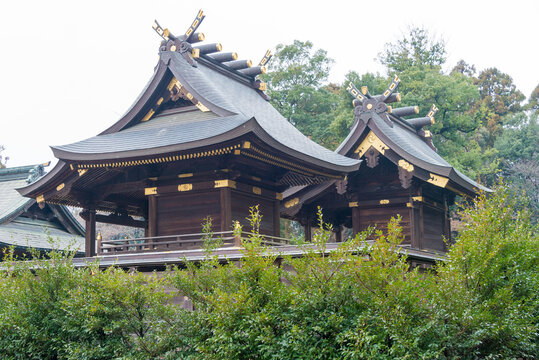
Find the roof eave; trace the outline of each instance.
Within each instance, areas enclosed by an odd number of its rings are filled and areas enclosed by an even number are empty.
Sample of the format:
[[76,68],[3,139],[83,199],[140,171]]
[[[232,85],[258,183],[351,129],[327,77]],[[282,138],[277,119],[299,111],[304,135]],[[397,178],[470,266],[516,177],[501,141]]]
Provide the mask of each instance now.
[[51,171],[46,174],[40,178],[36,181],[24,187],[16,189],[22,196],[29,197],[33,197],[37,196],[36,192],[37,193],[39,189],[48,184],[52,181],[63,172],[67,170],[68,168],[67,164],[64,161],[60,160]]
[[[290,148],[273,139],[260,125],[255,118],[251,118],[235,128],[219,135],[201,140],[159,147],[135,150],[95,154],[71,152],[57,148],[51,147],[55,156],[61,160],[67,166],[66,162],[95,161],[104,161],[145,157],[182,151],[213,145],[223,142],[230,141],[250,133],[254,134],[261,140],[268,145],[276,149],[299,159],[303,161],[333,172],[348,173],[358,170],[362,160],[356,160],[349,166],[334,164],[297,151]],[[31,190],[26,191],[29,187],[20,189],[21,194],[25,195],[31,192]],[[44,178],[39,181],[40,184],[45,182],[45,177],[52,178],[48,173]],[[36,184],[35,188],[40,187]],[[23,189],[26,193],[22,194]]]

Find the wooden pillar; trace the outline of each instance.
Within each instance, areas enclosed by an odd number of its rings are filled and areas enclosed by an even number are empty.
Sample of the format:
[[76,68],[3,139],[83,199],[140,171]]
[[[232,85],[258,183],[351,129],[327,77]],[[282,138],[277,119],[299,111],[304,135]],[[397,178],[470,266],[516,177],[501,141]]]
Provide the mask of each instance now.
[[274,201],[273,212],[273,232],[274,232],[273,236],[280,237],[280,229],[281,231],[280,222],[280,203],[279,199]]
[[409,209],[410,221],[411,243],[411,247],[416,249],[419,248],[419,227],[418,220],[419,222],[419,217],[417,213],[418,211],[415,207],[411,196],[410,199],[410,205]]
[[342,225],[337,225],[335,229],[335,234],[336,242],[342,242]]
[[[416,248],[423,249],[424,247],[424,205],[423,201],[420,201],[418,207],[419,207],[418,212],[418,216],[415,221],[418,221],[418,247]],[[418,190],[418,195],[422,197],[423,195],[423,189],[421,185]]]
[[304,228],[305,242],[311,242],[312,240],[312,231],[311,222],[309,218],[307,218]]
[[85,257],[92,257],[96,255],[96,211],[92,209],[87,210],[88,215],[85,221]]
[[353,236],[355,237],[360,231],[360,211],[358,207],[352,207],[352,218]]
[[418,248],[423,250],[424,246],[424,207],[423,202],[420,202],[419,205],[419,220],[418,218],[419,224],[419,241]]
[[148,197],[148,217],[147,222],[148,220],[147,231],[147,237],[153,237],[157,236],[158,232],[157,231],[157,198],[155,195],[151,195],[149,196]]
[[450,224],[449,211],[447,198],[447,194],[445,192],[443,195],[443,203],[444,211],[442,217],[443,224],[444,228],[443,230],[446,241],[444,241],[444,250],[448,252],[448,249],[447,244],[451,244],[451,228]]
[[220,231],[230,231],[233,229],[232,225],[232,217],[231,194],[231,189],[227,187],[222,187],[224,188],[220,188],[220,203],[221,213],[220,211],[221,216]]

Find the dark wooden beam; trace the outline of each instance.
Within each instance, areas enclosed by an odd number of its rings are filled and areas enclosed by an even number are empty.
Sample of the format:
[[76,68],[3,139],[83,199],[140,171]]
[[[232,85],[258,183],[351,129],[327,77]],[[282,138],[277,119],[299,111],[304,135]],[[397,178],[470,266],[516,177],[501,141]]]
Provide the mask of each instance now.
[[275,199],[273,208],[274,212],[273,214],[274,228],[274,236],[280,237],[280,200],[276,200]]
[[92,257],[96,255],[96,210],[90,209],[84,211],[88,213],[87,214],[85,230],[85,257]]
[[138,191],[143,191],[145,187],[149,186],[149,182],[147,180],[138,181],[121,183],[110,184],[104,185],[97,187],[93,190],[94,193],[100,195],[96,199],[97,202],[106,198],[112,194],[119,194]]
[[360,209],[357,207],[353,207],[352,210],[352,222],[353,232],[353,236],[356,236],[360,231]]
[[312,231],[311,222],[308,220],[307,220],[304,226],[304,228],[305,242],[311,242],[312,240]]
[[[130,216],[113,214],[107,215],[95,214],[95,220],[96,222],[112,224],[132,227],[143,228],[147,227],[147,222],[143,220],[136,220]],[[89,213],[85,212],[81,212],[80,216],[87,221],[89,218]]]
[[220,189],[220,196],[221,218],[221,231],[228,231],[232,229],[232,216],[231,193],[231,189],[227,187]]
[[150,195],[148,198],[148,217],[147,215],[148,223],[148,236],[151,237],[157,236],[157,197],[154,195]]

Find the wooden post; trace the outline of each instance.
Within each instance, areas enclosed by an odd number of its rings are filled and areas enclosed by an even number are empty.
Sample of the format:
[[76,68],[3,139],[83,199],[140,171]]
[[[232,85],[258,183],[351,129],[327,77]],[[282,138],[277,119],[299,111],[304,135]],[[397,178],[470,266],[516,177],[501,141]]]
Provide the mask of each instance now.
[[360,231],[360,211],[358,207],[353,207],[352,210],[352,218],[353,234],[354,238]]
[[312,240],[312,230],[310,218],[307,218],[306,222],[304,226],[305,242],[311,242]]
[[[442,217],[443,224],[444,228],[444,235],[446,240],[448,244],[451,244],[451,229],[448,206],[447,195],[445,192],[443,195],[443,203],[444,211]],[[448,248],[446,242],[444,242],[444,250],[448,252]]]
[[220,188],[220,198],[221,216],[220,231],[230,231],[232,228],[232,218],[231,195],[231,189],[227,187],[222,187],[224,188]]
[[92,257],[96,255],[96,212],[93,208],[89,210],[87,210],[88,214],[87,218],[85,222],[85,257]]
[[419,241],[418,248],[423,250],[424,246],[424,207],[423,202],[420,202],[419,205],[419,220],[418,218],[419,224]]
[[[420,249],[424,249],[424,205],[422,200],[419,204],[419,215],[417,219],[419,223],[418,246],[416,246]],[[423,196],[423,188],[419,186],[419,190],[418,194],[419,196]]]
[[335,230],[335,234],[336,242],[342,242],[342,225],[338,225]]
[[154,195],[150,195],[148,198],[148,227],[147,236],[149,237],[153,237],[157,236],[158,233],[157,228],[157,197]]
[[410,203],[411,207],[409,208],[410,220],[411,243],[411,248],[419,248],[419,224],[418,226],[419,216],[415,213],[419,210],[416,210],[411,196],[410,199]]
[[101,253],[101,248],[102,236],[100,232],[97,235],[97,247],[96,251],[97,255],[100,255]]
[[274,210],[273,215],[273,236],[280,237],[280,229],[281,231],[280,222],[280,203],[279,199],[274,201],[273,210]]

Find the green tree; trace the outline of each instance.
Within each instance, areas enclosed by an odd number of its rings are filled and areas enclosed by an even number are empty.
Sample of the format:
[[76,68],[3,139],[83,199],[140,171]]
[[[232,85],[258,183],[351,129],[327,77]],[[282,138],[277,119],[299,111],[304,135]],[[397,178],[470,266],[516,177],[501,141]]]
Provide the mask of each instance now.
[[528,100],[526,107],[527,110],[530,110],[537,114],[539,113],[539,85],[537,85],[535,89],[532,92]]
[[456,242],[450,249],[446,259],[438,267],[438,291],[432,303],[439,334],[443,342],[444,354],[447,358],[475,359],[480,358],[536,358],[538,354],[538,329],[537,312],[539,308],[539,231],[531,222],[531,214],[527,206],[527,200],[520,194],[516,194],[502,184],[491,197],[483,194],[475,200],[473,206],[465,208],[461,214],[466,224],[460,232]]
[[497,137],[502,133],[503,117],[509,114],[517,112],[521,110],[521,103],[525,98],[523,94],[517,89],[511,77],[496,68],[489,68],[480,72],[478,76],[474,81],[479,90],[480,98],[474,105],[474,117],[481,122],[482,130],[478,139],[484,149],[492,148]]
[[446,62],[446,54],[445,41],[442,39],[435,39],[425,28],[412,27],[404,37],[394,43],[389,43],[385,45],[385,50],[378,55],[379,61],[385,66],[390,74],[399,74],[411,68],[425,68],[440,67]]
[[338,97],[333,88],[326,83],[333,60],[328,57],[326,51],[319,49],[314,51],[312,42],[295,40],[293,44],[285,45],[281,44],[277,46],[275,55],[270,63],[269,72],[263,77],[268,83],[268,94],[271,98],[272,105],[286,118],[304,134],[311,137],[314,141],[325,144],[331,136],[329,129],[329,125],[332,119],[331,114],[337,105]]
[[6,168],[7,166],[6,164],[9,159],[9,157],[5,157],[5,159],[1,154],[5,149],[1,144],[0,147],[0,169],[2,168]]
[[521,112],[516,114],[508,116],[504,118],[504,131],[496,140],[495,147],[500,157],[503,172],[502,173],[506,180],[512,184],[513,190],[516,193],[524,191],[529,197],[530,201],[529,205],[536,222],[539,218],[539,132],[538,113]]
[[472,77],[476,74],[476,70],[475,66],[467,63],[463,60],[462,59],[457,62],[457,63],[453,69],[452,69],[451,73],[453,73],[457,72],[467,76],[468,77]]

